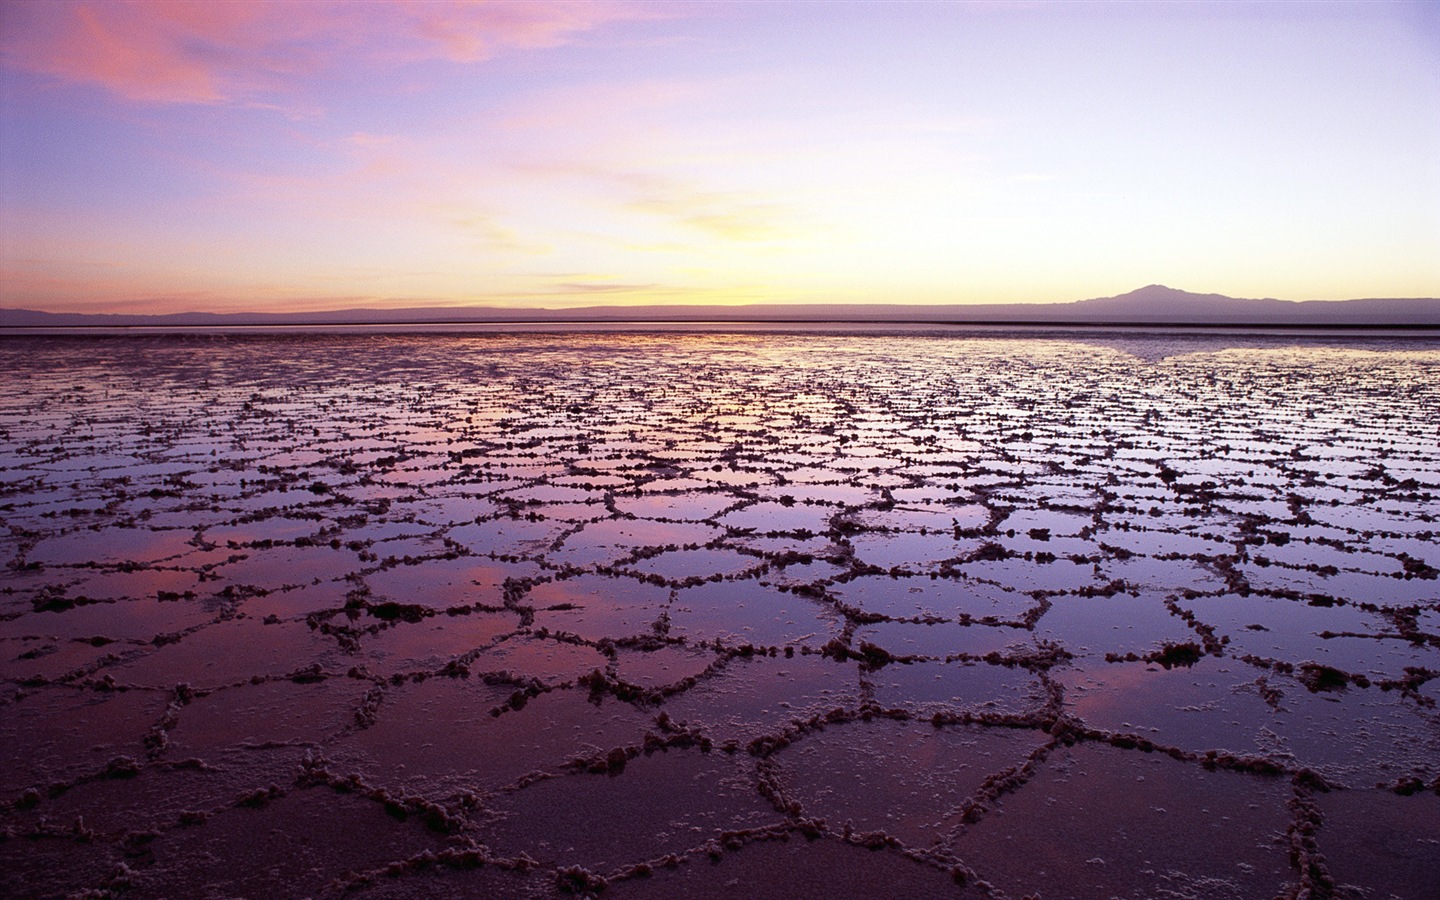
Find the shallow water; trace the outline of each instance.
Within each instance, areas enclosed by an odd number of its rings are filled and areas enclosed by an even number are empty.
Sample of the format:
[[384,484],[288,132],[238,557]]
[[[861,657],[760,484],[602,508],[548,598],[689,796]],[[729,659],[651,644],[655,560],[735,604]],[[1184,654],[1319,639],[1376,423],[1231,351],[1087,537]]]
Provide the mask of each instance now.
[[948,895],[1078,897],[1420,896],[1440,880],[1440,425],[1440,348],[1432,338],[1127,334],[614,332],[239,334],[0,338],[0,894],[506,896]]

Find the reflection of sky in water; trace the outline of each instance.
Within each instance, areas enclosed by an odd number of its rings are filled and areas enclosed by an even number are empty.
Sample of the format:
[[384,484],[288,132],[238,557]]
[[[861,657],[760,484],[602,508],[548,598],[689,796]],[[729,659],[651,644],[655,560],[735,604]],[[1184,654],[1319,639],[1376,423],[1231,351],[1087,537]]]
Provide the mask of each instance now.
[[[385,806],[396,828],[439,826],[495,863],[491,837],[539,866],[505,876],[549,885],[573,865],[604,867],[617,888],[643,883],[630,867],[663,852],[702,861],[725,828],[745,833],[722,856],[757,860],[755,845],[814,827],[842,848],[846,821],[906,848],[962,859],[1009,892],[1051,888],[1024,880],[1017,826],[1041,836],[1069,821],[1046,798],[1061,798],[1097,831],[1080,848],[1046,850],[1042,861],[1101,891],[1153,893],[1113,834],[1128,832],[1188,890],[1212,877],[1264,893],[1299,877],[1283,847],[1259,839],[1236,852],[1249,870],[1216,869],[1185,849],[1253,794],[1265,834],[1281,834],[1303,814],[1284,805],[1302,768],[1372,798],[1384,821],[1405,798],[1373,787],[1440,780],[1440,582],[1433,499],[1440,486],[1440,353],[1427,341],[1231,335],[852,335],[811,333],[560,333],[12,340],[0,346],[0,655],[0,740],[10,764],[0,776],[0,825],[67,859],[49,821],[119,822],[87,838],[115,855],[131,845],[122,809],[158,832],[170,874],[186,859],[181,828],[223,845],[236,816],[262,810],[289,829],[317,795]],[[630,835],[586,826],[663,791],[676,815]],[[1350,859],[1355,878],[1385,879]],[[156,808],[157,782],[178,796]],[[106,797],[92,814],[74,798]]]

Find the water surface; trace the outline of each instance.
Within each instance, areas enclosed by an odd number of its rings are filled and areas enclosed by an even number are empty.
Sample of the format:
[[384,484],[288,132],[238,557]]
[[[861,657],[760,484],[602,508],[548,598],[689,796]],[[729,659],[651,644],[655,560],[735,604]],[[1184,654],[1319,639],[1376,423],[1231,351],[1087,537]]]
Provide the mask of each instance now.
[[503,330],[145,334],[0,338],[0,754],[0,882],[6,893],[475,895],[724,895],[737,878],[759,896],[785,896],[824,878],[832,895],[895,886],[920,896],[1270,896],[1304,891],[1417,897],[1440,880],[1440,715],[1435,711],[1440,660],[1440,345],[1417,335],[904,328],[515,328]]

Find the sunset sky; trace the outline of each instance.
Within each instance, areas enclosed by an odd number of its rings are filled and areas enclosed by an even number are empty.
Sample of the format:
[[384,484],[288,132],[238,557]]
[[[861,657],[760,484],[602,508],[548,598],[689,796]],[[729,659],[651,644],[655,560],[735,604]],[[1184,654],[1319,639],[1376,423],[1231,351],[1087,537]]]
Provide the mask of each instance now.
[[1193,291],[1300,299],[1440,295],[1440,3],[840,3],[4,2],[0,9],[0,306],[76,312],[218,311],[472,304],[538,306],[657,303],[1058,301],[1117,294],[1154,281]]

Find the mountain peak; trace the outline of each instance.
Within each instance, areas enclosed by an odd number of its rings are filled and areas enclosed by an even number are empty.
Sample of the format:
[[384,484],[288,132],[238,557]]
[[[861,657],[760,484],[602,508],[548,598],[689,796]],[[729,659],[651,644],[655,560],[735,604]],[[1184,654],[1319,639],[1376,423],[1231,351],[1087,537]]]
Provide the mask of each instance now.
[[1132,299],[1141,300],[1191,298],[1218,298],[1224,295],[1214,294],[1201,294],[1174,288],[1162,284],[1154,283],[1111,298],[1097,298],[1111,300]]
[[1214,293],[1202,294],[1174,288],[1157,283],[1148,285],[1120,295],[1078,301],[1073,305],[1091,312],[1145,317],[1158,316],[1162,320],[1187,319],[1197,321],[1210,320],[1218,316],[1222,322],[1237,314],[1249,315],[1260,309],[1294,305],[1272,299],[1259,300],[1236,298]]

